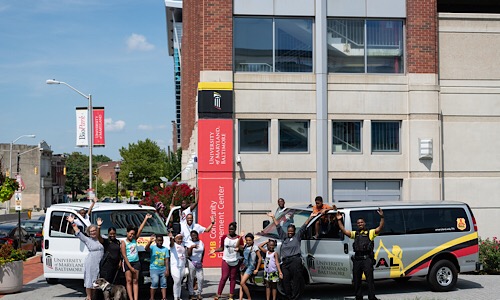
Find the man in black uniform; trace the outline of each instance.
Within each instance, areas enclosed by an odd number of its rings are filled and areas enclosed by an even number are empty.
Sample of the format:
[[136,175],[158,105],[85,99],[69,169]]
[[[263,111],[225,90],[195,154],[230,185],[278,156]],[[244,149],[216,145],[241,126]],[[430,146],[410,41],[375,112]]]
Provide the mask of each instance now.
[[362,285],[362,275],[364,272],[368,286],[368,300],[378,300],[375,295],[374,286],[373,269],[374,255],[373,251],[374,247],[374,238],[382,231],[384,224],[384,217],[382,209],[379,208],[377,212],[380,216],[380,223],[377,228],[368,230],[364,219],[360,217],[357,221],[358,231],[352,231],[346,230],[342,222],[342,214],[337,211],[337,219],[340,230],[348,237],[355,240],[353,246],[355,254],[352,258],[353,260],[353,280],[356,300],[363,300],[361,285]]

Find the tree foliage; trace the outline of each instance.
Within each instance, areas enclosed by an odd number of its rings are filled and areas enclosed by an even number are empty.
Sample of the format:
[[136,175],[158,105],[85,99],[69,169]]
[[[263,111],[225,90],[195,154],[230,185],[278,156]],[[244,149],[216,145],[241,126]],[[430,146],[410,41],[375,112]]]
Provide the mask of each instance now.
[[79,152],[74,152],[70,154],[66,154],[67,157],[66,162],[66,177],[65,192],[71,194],[74,200],[77,194],[83,194],[88,188],[89,174],[88,163],[88,156],[83,154]]
[[[119,175],[119,179],[125,187],[129,188],[130,186],[135,190],[141,190],[143,187],[143,179],[146,178],[146,190],[154,186],[158,186],[161,181],[160,177],[166,176],[167,168],[167,161],[168,157],[166,151],[162,149],[153,141],[147,139],[144,141],[140,141],[128,145],[128,148],[122,147],[119,151],[123,161],[121,165],[121,170]],[[133,178],[129,178],[129,174],[132,170]]]

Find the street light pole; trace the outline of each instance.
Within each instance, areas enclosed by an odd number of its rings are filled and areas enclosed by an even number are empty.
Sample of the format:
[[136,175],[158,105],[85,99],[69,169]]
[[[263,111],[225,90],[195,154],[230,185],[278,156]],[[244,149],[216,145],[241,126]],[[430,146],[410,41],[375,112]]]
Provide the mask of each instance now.
[[70,85],[66,83],[61,81],[52,80],[48,79],[50,80],[46,80],[46,84],[61,84],[65,85],[79,94],[88,100],[88,121],[87,119],[88,127],[88,133],[89,137],[88,141],[89,153],[89,191],[89,196],[92,189],[93,184],[92,171],[92,167],[93,145],[93,136],[94,138],[93,129],[93,115],[92,98],[91,94],[86,95]]
[[132,171],[130,171],[128,175],[129,177],[129,187],[130,199],[130,203],[132,203],[133,198],[132,181],[134,176]]
[[116,176],[116,201],[119,202],[118,195],[118,176],[120,172],[120,166],[118,163],[114,168]]
[[[13,144],[23,137],[34,138],[37,136],[35,135],[32,134],[28,135],[22,135],[17,138],[10,143],[9,160],[9,166],[8,168],[9,172],[9,176],[10,178],[14,178],[12,170],[12,158]],[[8,214],[10,209],[10,200],[9,200],[6,205],[5,215],[6,214]]]

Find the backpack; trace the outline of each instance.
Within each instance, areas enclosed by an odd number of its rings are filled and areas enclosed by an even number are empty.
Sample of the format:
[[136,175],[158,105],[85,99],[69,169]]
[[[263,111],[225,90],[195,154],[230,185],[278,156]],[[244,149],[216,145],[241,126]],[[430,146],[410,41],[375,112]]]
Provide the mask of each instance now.
[[353,244],[353,248],[354,252],[358,255],[368,255],[373,254],[374,246],[374,241],[369,239],[369,232],[368,230],[368,234],[362,233],[360,231],[356,231],[355,239]]

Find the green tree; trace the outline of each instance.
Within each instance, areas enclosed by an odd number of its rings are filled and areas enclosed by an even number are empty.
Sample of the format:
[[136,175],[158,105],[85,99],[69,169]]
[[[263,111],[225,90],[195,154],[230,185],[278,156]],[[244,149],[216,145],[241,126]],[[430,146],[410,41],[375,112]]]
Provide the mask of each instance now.
[[181,172],[182,153],[182,149],[179,148],[176,152],[169,152],[167,158],[167,169],[165,174],[165,178],[166,177],[171,180],[172,179]]
[[107,156],[103,155],[93,155],[93,165],[98,165],[96,164],[104,163],[112,161],[112,159]]
[[[166,176],[167,168],[167,161],[168,157],[166,151],[160,148],[157,143],[147,138],[145,141],[140,141],[128,145],[128,148],[122,147],[119,151],[122,158],[121,170],[119,176],[119,180],[127,189],[130,185],[135,190],[142,190],[143,186],[142,182],[145,177],[147,180],[147,189],[153,186],[158,186],[161,181],[159,177]],[[133,173],[133,177],[130,181],[129,174],[131,170]]]
[[79,152],[74,152],[70,154],[67,154],[66,165],[66,176],[65,193],[71,193],[73,199],[76,199],[77,194],[81,194],[88,189],[88,179],[89,181],[88,172],[89,172],[88,165],[88,156],[83,154]]

